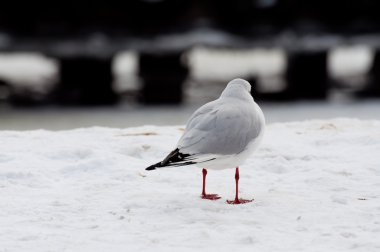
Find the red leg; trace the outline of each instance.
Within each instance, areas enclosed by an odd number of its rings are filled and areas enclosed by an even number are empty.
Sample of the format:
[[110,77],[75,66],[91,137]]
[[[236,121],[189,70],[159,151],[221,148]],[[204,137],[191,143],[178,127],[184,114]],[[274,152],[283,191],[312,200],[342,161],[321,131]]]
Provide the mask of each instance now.
[[216,194],[206,194],[205,190],[206,184],[206,180],[207,170],[203,168],[202,172],[203,176],[203,182],[201,198],[203,199],[214,200],[220,199],[220,197]]
[[236,192],[235,199],[233,200],[227,200],[227,203],[230,204],[241,204],[248,203],[253,201],[253,199],[251,200],[239,199],[238,196],[238,189],[239,173],[239,167],[236,167],[235,178],[236,188]]

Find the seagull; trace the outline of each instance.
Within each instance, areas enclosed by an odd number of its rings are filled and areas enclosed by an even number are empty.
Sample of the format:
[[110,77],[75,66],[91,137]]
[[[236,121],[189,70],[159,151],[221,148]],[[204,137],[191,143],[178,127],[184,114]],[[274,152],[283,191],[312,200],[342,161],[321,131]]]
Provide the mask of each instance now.
[[161,161],[146,168],[147,171],[168,167],[173,167],[193,165],[202,168],[203,180],[201,199],[216,200],[221,198],[216,194],[206,194],[206,181],[207,169],[218,170],[230,168],[235,168],[235,199],[226,201],[230,204],[242,204],[254,201],[253,200],[239,199],[238,194],[239,167],[252,153],[258,146],[262,139],[265,126],[265,119],[262,111],[253,98],[251,94],[251,86],[248,81],[238,78],[229,82],[219,98],[202,106],[193,113],[186,124],[186,128],[175,149],[171,152]]

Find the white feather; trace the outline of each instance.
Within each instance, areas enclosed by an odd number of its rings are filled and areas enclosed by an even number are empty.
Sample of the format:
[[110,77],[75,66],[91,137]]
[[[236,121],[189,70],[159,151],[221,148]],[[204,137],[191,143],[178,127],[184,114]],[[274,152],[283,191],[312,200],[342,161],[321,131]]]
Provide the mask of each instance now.
[[218,169],[233,168],[242,164],[257,147],[261,140],[263,135],[265,124],[264,116],[260,108],[254,101],[250,93],[251,86],[247,81],[240,79],[235,79],[230,82],[222,93],[219,99],[206,104],[198,109],[190,118],[187,123],[185,132],[179,141],[177,147],[181,153],[187,154],[191,154],[191,161],[196,162],[198,166],[210,169]]

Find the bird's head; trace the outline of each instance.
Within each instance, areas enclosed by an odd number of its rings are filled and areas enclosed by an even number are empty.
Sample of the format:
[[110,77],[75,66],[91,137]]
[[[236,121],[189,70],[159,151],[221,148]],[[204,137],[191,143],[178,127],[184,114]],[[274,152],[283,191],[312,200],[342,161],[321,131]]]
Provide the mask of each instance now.
[[230,97],[234,96],[235,97],[241,96],[245,96],[248,94],[252,99],[252,97],[250,94],[251,90],[251,86],[249,82],[243,79],[237,78],[230,81],[225,89],[222,93],[221,97]]
[[239,78],[237,78],[232,80],[228,83],[227,87],[230,86],[236,86],[243,87],[247,92],[251,92],[251,84],[247,81],[243,79]]

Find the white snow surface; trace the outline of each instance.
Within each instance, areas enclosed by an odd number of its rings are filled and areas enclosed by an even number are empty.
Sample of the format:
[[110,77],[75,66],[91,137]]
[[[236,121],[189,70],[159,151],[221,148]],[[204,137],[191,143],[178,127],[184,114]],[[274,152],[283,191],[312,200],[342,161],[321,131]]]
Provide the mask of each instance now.
[[207,193],[218,193],[223,199],[216,201],[201,200],[200,196],[202,175],[200,169],[192,166],[162,169],[150,172],[143,170],[146,166],[161,160],[175,145],[183,131],[182,126],[148,126],[122,129],[102,128],[96,127],[54,132],[42,130],[30,131],[0,131],[0,251],[114,251],[316,251],[380,251],[380,121],[367,121],[352,119],[332,119],[272,124],[268,126],[261,146],[240,168],[240,195],[244,198],[255,198],[254,202],[242,205],[227,205],[225,200],[234,198],[234,169],[219,171],[210,170],[207,177]]

